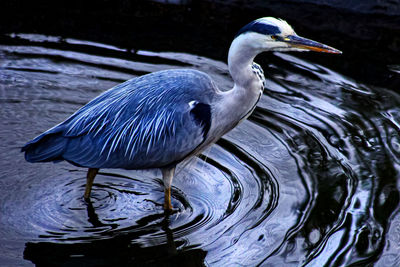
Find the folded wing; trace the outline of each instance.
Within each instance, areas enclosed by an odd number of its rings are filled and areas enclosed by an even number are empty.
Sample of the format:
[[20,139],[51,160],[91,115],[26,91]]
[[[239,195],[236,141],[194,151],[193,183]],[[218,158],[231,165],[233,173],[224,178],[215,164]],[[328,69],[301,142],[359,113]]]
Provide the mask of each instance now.
[[133,169],[162,167],[181,160],[198,147],[205,139],[211,124],[211,104],[215,91],[214,85],[206,74],[197,71],[187,70],[171,70],[153,73],[130,80],[107,91],[84,106],[65,121],[42,134],[26,144],[22,149],[25,153],[26,160],[31,162],[54,161],[66,160],[76,165],[93,168],[118,168]]

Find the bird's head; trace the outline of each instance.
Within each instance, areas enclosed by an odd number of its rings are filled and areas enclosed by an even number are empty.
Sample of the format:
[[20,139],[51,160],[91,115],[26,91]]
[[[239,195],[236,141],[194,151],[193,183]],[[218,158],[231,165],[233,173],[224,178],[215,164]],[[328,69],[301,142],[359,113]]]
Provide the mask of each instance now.
[[254,49],[260,52],[263,51],[311,51],[324,52],[328,53],[341,54],[342,52],[336,49],[318,42],[298,36],[290,25],[286,21],[270,17],[265,17],[256,20],[243,27],[237,34],[235,39],[241,38],[239,39],[245,38],[250,46]]

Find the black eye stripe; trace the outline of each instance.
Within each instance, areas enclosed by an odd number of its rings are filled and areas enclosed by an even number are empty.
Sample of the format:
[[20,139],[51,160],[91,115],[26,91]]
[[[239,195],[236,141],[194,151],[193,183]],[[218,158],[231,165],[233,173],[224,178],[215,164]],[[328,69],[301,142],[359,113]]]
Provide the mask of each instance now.
[[247,32],[254,32],[267,35],[275,35],[281,33],[279,27],[273,25],[262,23],[257,21],[253,21],[245,26],[239,31],[235,37]]

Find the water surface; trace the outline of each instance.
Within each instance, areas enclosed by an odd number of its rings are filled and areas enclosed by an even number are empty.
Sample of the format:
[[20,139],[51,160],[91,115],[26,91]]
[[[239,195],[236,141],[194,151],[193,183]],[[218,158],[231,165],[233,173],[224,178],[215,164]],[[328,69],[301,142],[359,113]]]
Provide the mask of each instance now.
[[358,265],[395,266],[400,264],[399,170],[400,154],[400,96],[392,91],[363,84],[323,66],[298,58],[296,54],[272,54],[259,56],[268,59],[269,64],[263,64],[268,86],[253,115],[199,157],[180,167],[173,183],[172,204],[180,211],[167,218],[162,209],[163,193],[161,174],[158,170],[138,171],[103,169],[95,180],[90,204],[83,200],[86,170],[66,163],[29,164],[18,150],[25,142],[65,119],[77,109],[108,88],[136,76],[169,68],[191,68],[207,72],[223,90],[233,86],[225,63],[190,54],[142,51],[135,53],[110,45],[66,38],[29,34],[12,34],[4,37],[0,49],[0,169],[0,265],[75,266],[160,266],[169,264],[173,266],[280,266],[319,266]]

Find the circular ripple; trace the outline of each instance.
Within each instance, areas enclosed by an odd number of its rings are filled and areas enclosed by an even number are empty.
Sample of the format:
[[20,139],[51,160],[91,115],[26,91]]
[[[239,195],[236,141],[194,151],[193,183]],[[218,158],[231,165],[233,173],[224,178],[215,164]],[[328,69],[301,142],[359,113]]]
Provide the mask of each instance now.
[[[398,183],[400,99],[396,93],[359,84],[326,68],[289,55],[275,54],[265,66],[271,75],[266,85],[272,90],[266,90],[252,116],[227,135],[202,156],[180,167],[173,182],[172,203],[177,212],[165,217],[162,206],[164,196],[161,175],[158,171],[101,170],[95,181],[90,202],[83,201],[86,170],[66,164],[27,164],[18,150],[25,141],[61,121],[78,108],[104,90],[133,76],[162,69],[186,66],[207,72],[225,89],[231,86],[226,64],[188,54],[139,52],[135,56],[115,47],[66,39],[61,46],[58,38],[20,34],[26,45],[0,45],[0,71],[1,120],[6,126],[0,128],[1,147],[2,169],[0,180],[0,263],[23,256],[35,263],[49,262],[53,265],[82,265],[88,263],[115,266],[131,266],[143,263],[166,262],[173,256],[184,262],[206,263],[212,266],[229,265],[284,265],[291,261],[294,265],[347,265],[374,261],[386,249],[386,232],[395,233],[391,220],[398,224],[399,218],[393,216],[399,205]],[[392,234],[390,240],[393,245],[399,238]],[[389,255],[395,254],[397,248],[393,247]],[[391,257],[383,255],[381,262]],[[44,39],[51,44],[47,48]]]

